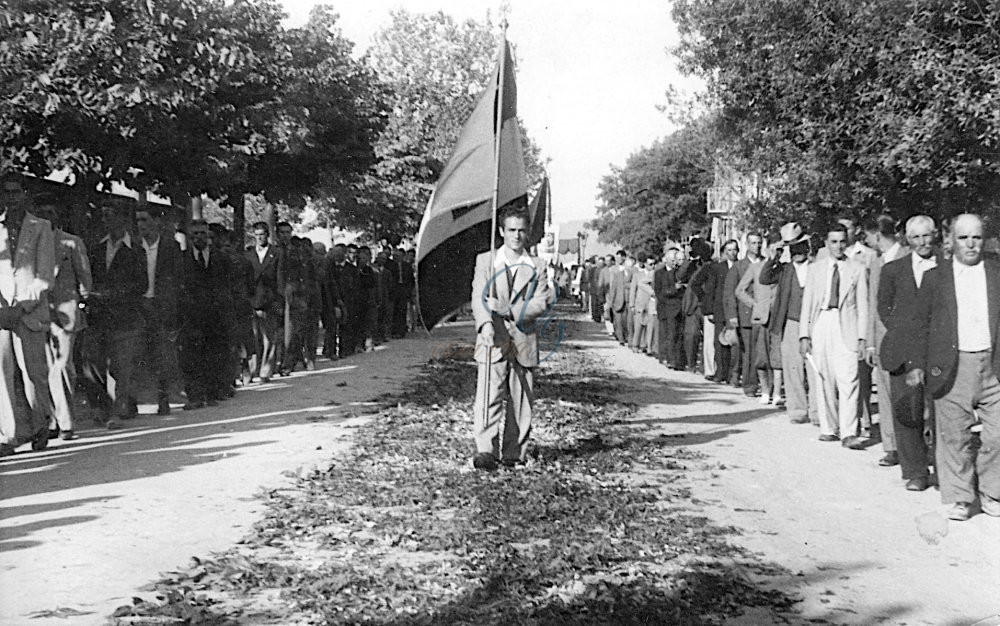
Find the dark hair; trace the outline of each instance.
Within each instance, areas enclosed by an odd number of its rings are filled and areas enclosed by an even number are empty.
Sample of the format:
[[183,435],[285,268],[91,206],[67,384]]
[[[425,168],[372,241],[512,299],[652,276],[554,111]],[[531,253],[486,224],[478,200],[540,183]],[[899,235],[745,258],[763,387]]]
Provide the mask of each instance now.
[[739,242],[735,239],[729,239],[723,244],[722,249],[724,249],[731,244],[735,244],[738,252],[739,248]]
[[198,226],[204,226],[210,229],[209,225],[207,221],[203,219],[192,219],[189,224],[189,227]]
[[59,209],[62,205],[60,199],[57,195],[51,192],[41,192],[43,193],[36,194],[34,198],[34,204],[36,207],[47,206],[53,206]]
[[838,223],[842,220],[850,221],[851,223],[857,225],[858,221],[857,217],[853,213],[849,211],[843,211],[837,214],[834,221],[838,222]]
[[229,232],[227,228],[221,223],[214,222],[209,224],[209,230],[215,235],[221,235]]
[[847,233],[848,235],[846,226],[839,222],[833,222],[826,227],[825,230],[826,235],[825,238],[828,238],[829,234],[835,232],[841,232],[845,234],[846,237]]
[[256,231],[256,230],[260,229],[264,230],[266,234],[270,234],[270,230],[268,224],[263,221],[257,221],[252,226],[252,230]]
[[627,257],[628,253],[623,249],[619,249],[615,254],[616,256]]
[[162,207],[147,203],[137,204],[135,208],[135,213],[144,212],[154,219],[159,219],[163,217],[164,213]]
[[278,222],[276,225],[276,230],[280,229],[284,227],[291,229],[292,227],[290,223],[286,221],[281,221],[283,222]]
[[371,252],[371,248],[369,246],[365,245],[358,248],[359,253],[360,252],[366,252],[370,253]]
[[523,219],[527,225],[530,225],[530,217],[527,208],[519,204],[507,204],[498,211],[497,220],[498,228],[502,229],[506,223],[506,219],[513,218]]

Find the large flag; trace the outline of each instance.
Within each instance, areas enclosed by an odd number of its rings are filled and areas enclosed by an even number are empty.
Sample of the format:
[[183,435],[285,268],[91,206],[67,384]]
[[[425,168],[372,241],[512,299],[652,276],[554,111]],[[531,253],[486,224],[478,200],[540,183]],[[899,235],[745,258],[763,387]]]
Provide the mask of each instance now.
[[547,175],[543,180],[539,188],[529,206],[530,224],[530,230],[528,238],[528,246],[534,246],[539,244],[545,236],[545,228],[547,223],[551,223],[550,210],[550,193]]
[[[478,254],[488,250],[490,245],[494,186],[498,189],[497,208],[514,203],[526,204],[526,180],[521,136],[516,114],[516,91],[513,61],[508,44],[504,41],[496,69],[490,82],[462,130],[454,150],[436,186],[423,217],[416,241],[417,261],[417,301],[422,321],[428,330],[450,313],[470,301],[475,259]],[[501,129],[496,129],[498,103],[501,107]],[[500,142],[499,169],[495,157],[496,141]],[[501,67],[504,71],[501,97]]]

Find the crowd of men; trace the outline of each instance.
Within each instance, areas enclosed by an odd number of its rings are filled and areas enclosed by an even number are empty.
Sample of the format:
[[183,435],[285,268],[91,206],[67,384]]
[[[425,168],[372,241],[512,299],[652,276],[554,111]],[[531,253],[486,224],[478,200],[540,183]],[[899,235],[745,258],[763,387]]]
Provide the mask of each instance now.
[[818,426],[820,442],[840,442],[845,449],[862,450],[880,440],[885,452],[878,465],[900,467],[907,491],[922,491],[937,483],[952,520],[964,521],[979,511],[1000,517],[1000,262],[984,249],[984,222],[979,215],[963,214],[938,227],[930,216],[916,215],[900,223],[885,214],[859,222],[844,214],[811,237],[795,222],[780,228],[780,240],[767,247],[761,233],[747,234],[743,256],[737,239],[724,242],[716,258],[710,243],[695,237],[683,246],[668,245],[664,255],[634,258],[625,251],[587,261],[579,273],[583,307],[623,345],[655,357],[669,368],[701,372],[710,381],[737,387],[763,405],[783,405],[792,422]]
[[[101,232],[78,236],[64,230],[67,213],[57,196],[28,195],[18,178],[4,178],[0,198],[0,456],[12,455],[18,446],[30,443],[33,449],[43,449],[51,436],[74,439],[77,405],[87,405],[92,421],[114,430],[137,416],[141,382],[155,392],[158,415],[169,415],[172,397],[181,397],[185,411],[213,406],[234,396],[236,387],[288,375],[297,367],[313,370],[317,356],[338,360],[409,332],[413,324],[414,255],[392,237],[383,238],[377,248],[336,243],[328,253],[324,245],[294,236],[290,223],[278,222],[274,238],[266,221],[253,224],[253,244],[244,248],[244,235],[196,218],[182,227],[158,205],[122,202],[108,197],[96,210]],[[73,398],[79,386],[86,398]]]

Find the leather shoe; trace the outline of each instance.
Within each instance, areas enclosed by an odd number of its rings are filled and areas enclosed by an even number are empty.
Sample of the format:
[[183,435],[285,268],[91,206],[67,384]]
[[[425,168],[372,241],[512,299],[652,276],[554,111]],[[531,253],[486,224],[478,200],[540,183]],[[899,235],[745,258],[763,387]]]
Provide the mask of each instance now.
[[78,438],[79,436],[75,434],[73,430],[63,430],[59,436],[61,440],[67,441],[74,440]]
[[981,493],[979,494],[980,500],[980,507],[983,513],[992,517],[1000,517],[1000,500],[995,499],[985,494]]
[[15,454],[15,446],[8,444],[0,444],[0,457],[10,456]]
[[820,435],[818,439],[822,442],[834,442],[839,441],[839,437],[835,435]]
[[920,492],[928,489],[929,485],[927,477],[917,477],[907,481],[904,488],[908,491]]
[[898,454],[896,451],[890,451],[883,457],[878,461],[878,465],[884,467],[889,467],[899,465]]
[[39,451],[46,449],[49,441],[49,430],[47,426],[37,432],[32,440],[31,445],[32,450]]
[[947,515],[948,519],[955,521],[967,521],[972,515],[972,508],[970,503],[962,502],[957,502],[952,506]]
[[865,440],[859,437],[855,436],[850,436],[846,437],[842,440],[842,446],[849,449],[854,450],[865,450]]
[[513,468],[524,463],[524,462],[519,459],[502,459],[501,463],[504,468],[512,469]]
[[497,461],[495,456],[491,453],[478,453],[473,459],[473,465],[476,469],[488,471],[495,471],[497,468]]

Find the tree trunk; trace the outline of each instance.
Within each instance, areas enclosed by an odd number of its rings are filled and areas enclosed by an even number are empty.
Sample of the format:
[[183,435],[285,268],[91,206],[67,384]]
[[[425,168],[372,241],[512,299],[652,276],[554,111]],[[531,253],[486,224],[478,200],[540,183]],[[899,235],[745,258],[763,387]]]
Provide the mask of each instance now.
[[242,250],[246,244],[246,226],[245,203],[245,195],[241,192],[230,192],[228,196],[227,202],[233,209],[233,244],[238,250]]

